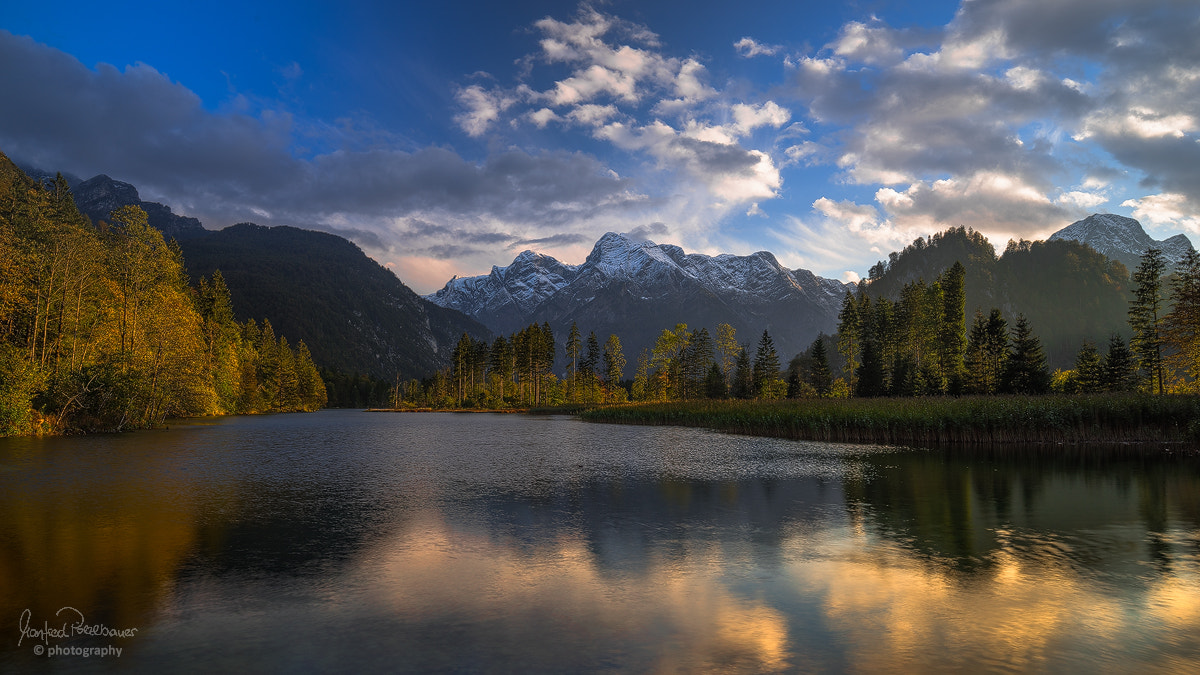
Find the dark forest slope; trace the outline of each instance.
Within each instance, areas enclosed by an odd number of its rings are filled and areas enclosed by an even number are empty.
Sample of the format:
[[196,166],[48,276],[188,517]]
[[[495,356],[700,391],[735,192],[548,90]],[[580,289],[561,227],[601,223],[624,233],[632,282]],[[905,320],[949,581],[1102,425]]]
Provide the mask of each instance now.
[[424,377],[448,363],[451,350],[464,331],[482,339],[489,335],[486,327],[458,312],[439,307],[417,296],[392,273],[365,255],[355,244],[335,235],[289,227],[271,228],[245,223],[180,241],[189,272],[194,280],[220,269],[229,288],[238,318],[269,319],[277,332],[305,340],[318,366],[350,373],[362,373],[390,381],[399,375],[403,378]]
[[869,294],[896,299],[904,284],[921,278],[930,281],[959,260],[966,268],[966,310],[969,323],[977,308],[985,314],[993,307],[1001,309],[1010,322],[1019,314],[1024,314],[1043,343],[1051,367],[1069,368],[1082,342],[1087,339],[1103,346],[1114,332],[1128,337],[1127,309],[1130,298],[1128,270],[1119,262],[1110,260],[1083,243],[1063,240],[1010,243],[1003,255],[997,256],[993,246],[979,233],[960,227],[919,240],[872,268]]

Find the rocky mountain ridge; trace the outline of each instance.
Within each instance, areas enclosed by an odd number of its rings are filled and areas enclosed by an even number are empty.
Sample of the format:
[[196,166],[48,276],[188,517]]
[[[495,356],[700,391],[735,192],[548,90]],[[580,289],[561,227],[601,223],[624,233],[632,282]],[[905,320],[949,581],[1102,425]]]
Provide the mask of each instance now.
[[790,270],[781,265],[771,253],[763,251],[744,256],[688,254],[682,248],[609,232],[599,239],[583,263],[573,266],[531,251],[521,252],[508,267],[494,266],[488,275],[452,279],[442,289],[425,297],[433,303],[465,313],[499,333],[509,333],[533,322],[549,322],[558,334],[576,321],[584,332],[595,330],[600,337],[615,332],[625,343],[628,357],[652,345],[658,333],[679,323],[714,331],[718,322],[734,325],[742,342],[754,343],[765,329],[773,335],[780,353],[789,357],[806,348],[820,332],[831,333],[836,327],[836,317],[848,285],[839,281],[821,278],[805,270]]
[[1125,265],[1131,273],[1136,269],[1143,254],[1150,248],[1160,248],[1171,267],[1177,264],[1193,246],[1190,240],[1183,234],[1178,234],[1161,241],[1153,239],[1136,219],[1105,213],[1091,215],[1052,234],[1047,240],[1072,240],[1089,245],[1098,252]]
[[115,180],[103,173],[72,186],[72,194],[79,210],[90,217],[94,223],[107,219],[112,211],[127,205],[138,205],[147,213],[149,224],[162,232],[166,238],[182,239],[202,235],[207,232],[198,219],[173,213],[171,207],[155,202],[149,202],[141,200],[136,187],[129,183]]

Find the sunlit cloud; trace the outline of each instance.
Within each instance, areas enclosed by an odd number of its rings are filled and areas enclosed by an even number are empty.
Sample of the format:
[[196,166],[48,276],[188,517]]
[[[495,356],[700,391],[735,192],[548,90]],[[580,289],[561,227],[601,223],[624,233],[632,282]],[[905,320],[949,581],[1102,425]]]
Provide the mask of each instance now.
[[1179,227],[1194,233],[1200,233],[1200,205],[1189,199],[1186,195],[1175,193],[1161,193],[1140,198],[1127,200],[1121,205],[1133,209],[1134,218],[1156,225],[1169,225]]

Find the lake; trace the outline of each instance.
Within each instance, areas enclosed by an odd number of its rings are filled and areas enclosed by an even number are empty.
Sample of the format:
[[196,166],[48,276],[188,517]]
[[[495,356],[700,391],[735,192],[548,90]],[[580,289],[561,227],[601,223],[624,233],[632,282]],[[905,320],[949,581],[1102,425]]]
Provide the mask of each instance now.
[[1194,672],[1200,668],[1200,458],[1177,448],[930,450],[762,439],[681,428],[600,425],[565,417],[483,414],[395,414],[325,411],[313,414],[226,418],[175,423],[167,430],[92,437],[0,440],[0,671],[565,672]]

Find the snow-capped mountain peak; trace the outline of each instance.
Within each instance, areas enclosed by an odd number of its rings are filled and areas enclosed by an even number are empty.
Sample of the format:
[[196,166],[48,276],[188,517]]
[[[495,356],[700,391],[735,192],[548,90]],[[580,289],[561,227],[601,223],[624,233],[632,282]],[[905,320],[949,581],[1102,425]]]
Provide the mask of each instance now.
[[1091,215],[1054,233],[1048,240],[1072,240],[1086,244],[1109,258],[1120,261],[1131,271],[1135,269],[1145,251],[1151,248],[1160,248],[1169,263],[1175,265],[1192,246],[1186,236],[1179,234],[1162,241],[1157,241],[1147,234],[1140,223],[1135,219],[1113,214],[1104,213]]
[[[425,297],[436,304],[462,311],[502,334],[535,322],[548,321],[558,330],[570,326],[569,318],[582,324],[620,326],[622,322],[636,323],[615,332],[635,336],[680,322],[715,329],[716,323],[727,322],[759,332],[770,322],[798,323],[788,334],[796,341],[811,340],[819,330],[832,331],[846,286],[837,280],[822,279],[804,270],[787,270],[770,252],[762,251],[745,256],[688,254],[680,247],[609,232],[602,236],[582,264],[568,265],[544,255],[525,250],[507,267],[495,267],[485,276],[452,279],[441,291]],[[644,325],[661,319],[663,326]]]

